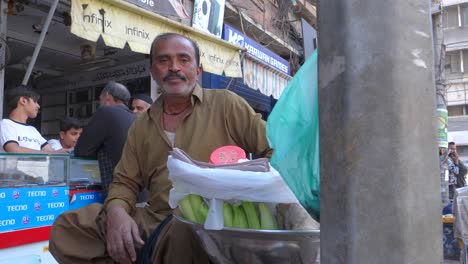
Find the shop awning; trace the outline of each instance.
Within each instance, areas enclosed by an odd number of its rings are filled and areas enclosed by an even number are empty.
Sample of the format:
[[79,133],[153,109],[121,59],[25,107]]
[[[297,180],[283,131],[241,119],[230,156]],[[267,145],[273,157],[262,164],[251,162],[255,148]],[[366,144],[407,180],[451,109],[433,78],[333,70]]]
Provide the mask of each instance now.
[[131,50],[141,53],[149,54],[152,40],[160,33],[171,32],[176,32],[187,36],[198,42],[200,49],[201,62],[204,71],[220,75],[224,72],[225,75],[231,77],[242,77],[239,52],[242,48],[187,26],[183,25],[159,15],[145,10],[131,4],[118,0],[72,0],[71,14],[72,18],[71,32],[76,35],[85,39],[96,42],[101,35],[106,45],[118,48],[123,48],[127,42]]
[[250,56],[246,56],[244,60],[244,79],[246,84],[251,88],[255,90],[259,90],[263,94],[268,96],[272,96],[276,99],[278,99],[288,84],[292,77],[279,71],[274,69]]

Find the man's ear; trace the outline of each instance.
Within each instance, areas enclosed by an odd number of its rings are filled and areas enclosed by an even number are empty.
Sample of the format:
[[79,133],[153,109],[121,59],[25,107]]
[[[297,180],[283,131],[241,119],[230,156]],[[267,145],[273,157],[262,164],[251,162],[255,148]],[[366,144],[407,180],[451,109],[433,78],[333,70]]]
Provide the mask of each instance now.
[[25,105],[27,103],[28,99],[25,97],[21,96],[18,100],[17,106],[18,105]]
[[200,67],[197,67],[197,76],[196,80],[198,81],[200,79],[201,75],[201,74],[203,70],[202,66],[198,66]]
[[117,103],[117,99],[116,101],[115,99],[112,95],[108,94],[107,100],[111,102],[111,104],[113,104]]

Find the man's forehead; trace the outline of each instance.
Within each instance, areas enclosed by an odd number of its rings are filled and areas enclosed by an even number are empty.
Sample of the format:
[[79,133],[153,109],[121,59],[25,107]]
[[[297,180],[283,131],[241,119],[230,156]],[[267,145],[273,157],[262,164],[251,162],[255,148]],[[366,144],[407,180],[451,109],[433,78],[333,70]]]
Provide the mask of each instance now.
[[[173,36],[173,37],[162,39],[157,42],[154,46],[154,54],[160,55],[169,51],[170,49],[175,48],[186,48],[187,52],[194,54],[195,50],[192,44],[188,39],[178,36]],[[162,50],[162,46],[166,44],[166,48],[163,52]],[[170,44],[170,46],[168,42],[172,42]]]
[[83,131],[82,130],[82,128],[70,128],[70,129],[66,131],[72,133]]
[[135,104],[148,104],[148,103],[140,99],[134,98],[136,99],[133,99],[132,103]]
[[23,98],[27,100],[28,101],[37,102],[38,100],[39,99],[27,96],[20,96]]

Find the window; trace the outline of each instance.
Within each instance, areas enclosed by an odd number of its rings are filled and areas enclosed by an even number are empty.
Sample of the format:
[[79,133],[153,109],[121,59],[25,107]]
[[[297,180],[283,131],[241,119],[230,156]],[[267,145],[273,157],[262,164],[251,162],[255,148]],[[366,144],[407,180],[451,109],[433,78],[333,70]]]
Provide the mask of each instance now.
[[446,28],[451,28],[458,27],[458,10],[456,4],[455,6],[451,6],[444,9],[443,17],[444,15],[443,22],[443,27]]
[[459,116],[464,115],[464,106],[462,105],[457,105],[455,106],[448,106],[447,108],[448,112],[448,116]]
[[460,6],[460,12],[461,22],[462,26],[468,26],[468,4],[464,4]]
[[463,71],[465,74],[468,73],[468,49],[464,49],[463,51],[462,49],[463,57]]
[[445,57],[445,68],[448,74],[449,73],[459,73],[461,72],[460,56],[460,51],[458,50],[456,51],[447,51]]

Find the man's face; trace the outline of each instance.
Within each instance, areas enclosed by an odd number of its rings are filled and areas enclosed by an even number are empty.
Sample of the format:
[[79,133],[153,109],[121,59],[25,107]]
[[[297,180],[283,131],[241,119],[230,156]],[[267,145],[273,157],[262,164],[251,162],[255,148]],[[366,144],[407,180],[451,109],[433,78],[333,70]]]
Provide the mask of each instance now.
[[132,110],[136,115],[140,115],[141,114],[145,111],[150,107],[150,104],[142,100],[138,99],[133,99],[132,104],[132,106],[131,104],[133,110]]
[[75,147],[76,144],[78,139],[82,132],[82,128],[75,129],[77,128],[71,128],[65,132],[61,131],[60,132],[59,134],[61,143],[64,148],[71,148]]
[[172,37],[172,38],[160,40],[153,48],[153,63],[150,70],[153,78],[158,84],[163,94],[167,96],[187,96],[191,94],[198,80],[201,70],[197,65],[195,55],[195,51],[190,41],[181,37]]
[[21,97],[20,100],[24,100],[21,102],[23,102],[24,108],[27,114],[28,118],[35,118],[39,112],[40,106],[37,100],[35,100],[31,98]]
[[454,144],[449,145],[448,147],[450,151],[450,152],[454,153],[452,152],[456,152],[456,145]]

